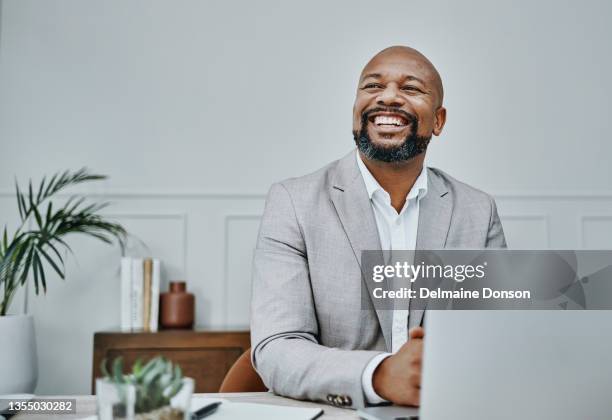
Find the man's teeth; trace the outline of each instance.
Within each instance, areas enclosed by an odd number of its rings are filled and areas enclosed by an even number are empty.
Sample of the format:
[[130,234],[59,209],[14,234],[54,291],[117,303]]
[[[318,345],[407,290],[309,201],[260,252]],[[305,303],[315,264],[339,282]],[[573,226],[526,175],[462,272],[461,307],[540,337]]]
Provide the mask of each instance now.
[[402,126],[406,125],[403,119],[399,117],[382,115],[375,116],[374,121],[375,125],[389,125]]

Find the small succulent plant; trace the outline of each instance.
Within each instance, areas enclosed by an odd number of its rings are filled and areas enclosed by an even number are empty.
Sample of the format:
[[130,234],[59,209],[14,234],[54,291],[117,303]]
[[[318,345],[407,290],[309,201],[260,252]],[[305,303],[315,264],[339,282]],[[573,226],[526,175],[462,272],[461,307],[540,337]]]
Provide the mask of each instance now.
[[169,405],[172,398],[180,391],[183,384],[183,378],[181,368],[160,355],[143,364],[142,359],[138,359],[132,367],[132,373],[123,374],[123,361],[121,357],[114,359],[112,363],[111,372],[107,371],[106,360],[102,362],[101,369],[107,380],[115,384],[122,402],[125,406],[126,400],[125,385],[133,385],[136,392],[135,413],[148,413],[152,411]]

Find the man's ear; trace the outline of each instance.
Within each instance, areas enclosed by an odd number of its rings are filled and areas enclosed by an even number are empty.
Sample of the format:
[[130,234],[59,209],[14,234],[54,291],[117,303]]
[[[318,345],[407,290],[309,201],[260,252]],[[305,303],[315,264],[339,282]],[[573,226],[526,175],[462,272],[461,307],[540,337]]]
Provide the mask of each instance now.
[[435,112],[435,118],[433,130],[433,134],[436,136],[440,135],[442,131],[446,121],[446,110],[444,107],[440,106]]

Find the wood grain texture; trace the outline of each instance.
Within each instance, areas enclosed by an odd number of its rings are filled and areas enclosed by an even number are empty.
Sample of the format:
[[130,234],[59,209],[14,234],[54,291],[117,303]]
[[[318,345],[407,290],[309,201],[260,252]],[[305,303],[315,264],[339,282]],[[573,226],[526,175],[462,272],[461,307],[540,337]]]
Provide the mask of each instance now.
[[163,330],[155,333],[149,332],[133,332],[129,333],[115,332],[99,332],[94,334],[94,350],[92,372],[92,384],[91,393],[95,394],[95,378],[102,376],[100,366],[104,359],[111,360],[119,356],[124,357],[124,366],[130,366],[139,356],[146,360],[161,354],[182,367],[185,376],[194,378],[196,384],[194,392],[216,392],[233,363],[250,347],[249,331],[180,330]]

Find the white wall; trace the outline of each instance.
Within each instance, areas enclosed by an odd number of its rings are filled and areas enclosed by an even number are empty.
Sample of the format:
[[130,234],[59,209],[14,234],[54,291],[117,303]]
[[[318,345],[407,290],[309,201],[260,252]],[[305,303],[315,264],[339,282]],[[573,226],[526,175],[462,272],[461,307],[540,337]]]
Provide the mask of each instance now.
[[[14,176],[22,181],[61,169],[88,166],[111,177],[87,192],[115,203],[106,213],[121,221],[165,261],[166,279],[187,278],[189,288],[197,294],[197,322],[204,326],[247,325],[250,258],[266,190],[273,181],[307,173],[345,154],[352,147],[351,112],[356,80],[362,66],[375,51],[392,44],[408,44],[421,50],[437,65],[445,83],[448,122],[444,134],[432,143],[428,162],[496,196],[510,243],[514,248],[612,248],[612,180],[610,129],[612,56],[610,50],[612,4],[604,1],[571,2],[557,1],[388,1],[172,1],[1,0],[0,32],[0,224],[17,220],[12,188]],[[28,308],[36,317],[40,366],[39,394],[89,392],[93,332],[118,325],[118,250],[84,239],[73,240],[79,262],[71,262],[67,282],[50,281],[48,296],[31,297]]]

